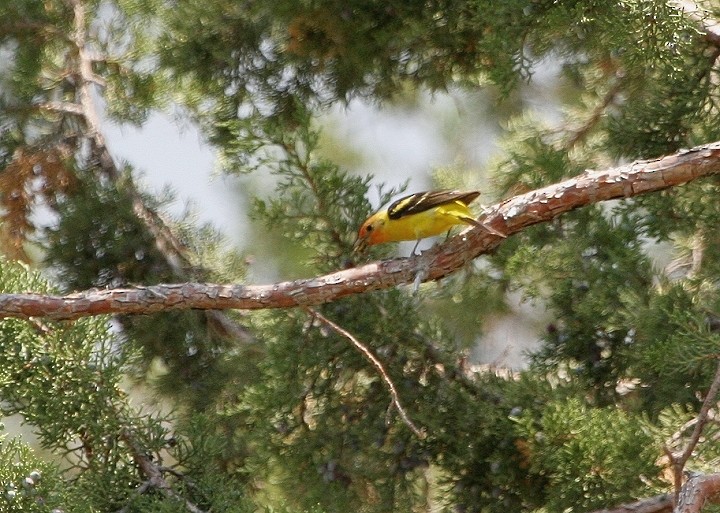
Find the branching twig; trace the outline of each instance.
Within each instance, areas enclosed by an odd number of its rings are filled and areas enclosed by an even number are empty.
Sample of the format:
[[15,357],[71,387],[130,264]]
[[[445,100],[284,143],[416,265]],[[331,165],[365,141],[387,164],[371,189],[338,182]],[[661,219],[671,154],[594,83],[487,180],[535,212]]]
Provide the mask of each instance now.
[[684,450],[679,454],[672,453],[670,450],[666,450],[673,472],[676,499],[678,499],[681,492],[681,486],[684,468],[696,447],[702,434],[703,430],[709,419],[709,413],[712,406],[717,403],[717,395],[720,388],[720,363],[719,361],[715,375],[706,395],[700,410],[696,417],[696,420],[693,431]]
[[127,445],[136,464],[147,480],[138,490],[146,491],[150,488],[154,488],[158,490],[167,497],[183,502],[187,510],[191,513],[205,513],[204,511],[188,500],[184,498],[174,491],[170,485],[165,479],[162,471],[164,467],[154,463],[137,442],[131,432],[125,429],[120,437]]
[[584,140],[591,131],[603,117],[609,106],[618,96],[622,89],[623,81],[617,78],[615,83],[606,93],[602,100],[593,110],[590,116],[583,125],[574,131],[568,141],[563,145],[566,150],[572,149],[575,145]]
[[372,352],[372,351],[349,332],[338,325],[315,310],[307,307],[306,311],[313,317],[317,319],[337,333],[350,341],[377,370],[390,391],[392,403],[398,411],[402,420],[417,437],[423,439],[427,434],[417,428],[407,414],[400,401],[400,397],[394,384],[379,360]]
[[302,174],[303,178],[306,182],[318,206],[319,217],[322,219],[330,233],[332,240],[337,246],[341,248],[345,246],[342,236],[337,230],[335,226],[335,222],[327,215],[328,209],[322,195],[319,190],[318,185],[308,168],[308,163],[306,159],[302,158],[295,147],[287,143],[280,145],[295,162]]
[[685,449],[678,459],[683,466],[692,454],[699,440],[703,430],[709,419],[709,412],[712,406],[717,403],[717,395],[720,388],[720,363],[718,363],[718,367],[715,375],[701,407],[700,411],[697,416],[697,422],[691,435],[689,442]]

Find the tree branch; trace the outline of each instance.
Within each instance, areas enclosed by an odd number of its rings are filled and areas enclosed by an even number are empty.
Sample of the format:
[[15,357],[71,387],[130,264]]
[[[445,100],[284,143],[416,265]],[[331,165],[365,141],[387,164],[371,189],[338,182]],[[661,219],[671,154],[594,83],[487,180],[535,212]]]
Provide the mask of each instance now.
[[657,496],[638,500],[631,503],[627,503],[613,508],[593,511],[592,513],[669,513],[673,507],[673,502],[671,494],[662,494]]
[[318,215],[330,232],[332,240],[340,247],[344,247],[345,244],[341,235],[336,228],[332,219],[329,219],[327,215],[328,209],[319,190],[318,185],[308,167],[307,159],[302,157],[294,146],[284,141],[281,146],[286,153],[294,160],[304,179],[318,207],[317,209]]
[[371,352],[369,348],[362,343],[350,333],[315,310],[307,308],[308,313],[329,327],[334,331],[350,341],[377,370],[388,388],[390,392],[392,403],[398,411],[402,420],[418,438],[423,439],[427,436],[423,431],[419,430],[408,416],[400,401],[400,397],[394,384],[381,363],[375,355]]
[[142,473],[147,477],[147,481],[138,488],[140,494],[150,488],[154,488],[158,490],[167,497],[184,503],[186,509],[191,513],[206,513],[188,500],[183,498],[176,492],[172,488],[163,475],[161,466],[152,461],[149,455],[148,456],[129,430],[124,430],[121,435],[122,440],[126,443],[132,454],[133,459]]
[[665,451],[669,458],[673,473],[675,489],[675,495],[678,502],[682,491],[681,486],[684,468],[700,440],[703,430],[709,419],[710,410],[713,405],[717,404],[717,395],[720,390],[720,363],[719,361],[715,375],[702,404],[701,408],[696,417],[693,431],[687,444],[684,450],[679,454],[671,452],[667,447]]
[[710,501],[717,502],[716,496],[720,493],[720,474],[711,474],[707,475],[696,475],[690,478],[681,489],[674,513],[700,513],[706,502]]
[[[162,311],[196,309],[206,310],[283,308],[316,305],[333,301],[345,296],[383,289],[416,281],[435,281],[454,273],[475,258],[496,248],[504,239],[481,228],[471,228],[418,256],[379,261],[313,278],[265,285],[248,285],[185,283],[102,290],[93,289],[65,296],[52,296],[36,294],[0,294],[0,317],[44,317],[57,320],[63,320],[103,314],[148,314]],[[483,222],[509,236],[535,224],[549,221],[576,208],[607,200],[631,197],[680,185],[702,177],[720,174],[720,141],[656,159],[641,161],[602,171],[589,171],[568,180],[506,200],[486,210]]]
[[[99,59],[92,52],[91,46],[88,42],[88,24],[86,6],[80,0],[66,0],[67,5],[73,9],[73,29],[70,40],[74,44],[77,61],[72,64],[76,67],[77,83],[76,102],[45,102],[37,107],[77,115],[81,117],[85,125],[85,136],[89,140],[91,158],[96,161],[100,171],[111,180],[118,181],[122,175],[112,157],[100,127],[100,117],[93,99],[93,86],[105,86],[105,80],[94,73],[92,64]],[[163,256],[167,264],[180,279],[186,278],[198,269],[192,267],[187,254],[187,249],[158,212],[148,206],[133,182],[129,180],[126,186],[131,198],[134,212],[154,239],[156,247]],[[205,315],[208,322],[219,335],[231,337],[242,342],[248,343],[254,340],[249,330],[220,311],[207,311]]]
[[84,111],[82,106],[76,103],[59,101],[48,101],[31,105],[35,108],[56,113],[77,115],[84,116]]
[[568,141],[562,145],[568,150],[573,148],[579,143],[585,140],[590,133],[597,125],[607,111],[609,106],[614,102],[622,91],[623,81],[616,78],[614,83],[606,93],[599,104],[593,109],[589,118],[579,127],[572,132]]

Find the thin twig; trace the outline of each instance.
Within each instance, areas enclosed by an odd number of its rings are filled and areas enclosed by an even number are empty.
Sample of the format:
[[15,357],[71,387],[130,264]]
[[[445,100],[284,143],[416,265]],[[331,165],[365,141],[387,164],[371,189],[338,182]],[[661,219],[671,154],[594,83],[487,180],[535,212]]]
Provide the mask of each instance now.
[[[134,490],[134,495],[142,495],[146,493],[153,486],[150,480],[147,480]],[[126,513],[131,510],[129,510],[130,504],[127,504],[120,509],[115,511],[115,513]]]
[[678,460],[684,465],[690,457],[699,440],[705,425],[709,419],[709,412],[711,408],[716,402],[716,397],[720,388],[720,361],[718,364],[715,375],[701,407],[700,411],[697,416],[697,422],[695,426],[689,442],[683,453]]
[[378,371],[383,380],[386,384],[390,392],[392,403],[398,411],[402,420],[417,437],[423,439],[426,437],[426,433],[417,428],[407,414],[400,401],[399,395],[393,382],[387,373],[379,359],[366,346],[350,333],[312,308],[306,308],[306,311],[313,317],[317,319],[337,333],[346,338],[367,358]]
[[314,197],[318,207],[318,212],[317,217],[323,220],[329,231],[332,239],[339,248],[344,248],[346,244],[336,227],[335,220],[328,215],[328,208],[322,195],[319,190],[318,185],[308,168],[307,160],[302,158],[295,147],[284,141],[280,145],[288,155],[294,159],[302,175]]
[[156,489],[169,498],[182,502],[187,510],[191,513],[207,513],[187,499],[183,497],[174,490],[164,477],[162,471],[163,467],[154,462],[145,452],[139,444],[130,430],[122,430],[121,438],[127,445],[138,468],[147,479],[138,489],[145,491],[150,488]]
[[720,388],[720,360],[714,377],[700,410],[696,418],[696,422],[694,428],[687,445],[682,453],[678,455],[668,451],[672,466],[675,480],[675,496],[678,500],[681,490],[680,485],[685,464],[689,460],[699,441],[703,430],[709,419],[709,413],[711,408],[716,402],[716,397]]
[[622,89],[623,81],[618,79],[615,83],[606,93],[602,100],[593,110],[590,116],[581,127],[578,128],[564,145],[565,149],[569,150],[579,143],[586,139],[591,130],[596,126],[606,112],[611,103],[617,98]]

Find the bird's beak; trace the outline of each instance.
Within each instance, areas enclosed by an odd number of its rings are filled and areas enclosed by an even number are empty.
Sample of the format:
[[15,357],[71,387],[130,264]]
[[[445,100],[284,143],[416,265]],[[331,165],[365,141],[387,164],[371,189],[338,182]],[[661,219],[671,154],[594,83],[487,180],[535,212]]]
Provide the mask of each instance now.
[[365,238],[358,237],[353,246],[353,253],[360,253],[364,251],[367,247],[368,246],[367,241],[367,239]]

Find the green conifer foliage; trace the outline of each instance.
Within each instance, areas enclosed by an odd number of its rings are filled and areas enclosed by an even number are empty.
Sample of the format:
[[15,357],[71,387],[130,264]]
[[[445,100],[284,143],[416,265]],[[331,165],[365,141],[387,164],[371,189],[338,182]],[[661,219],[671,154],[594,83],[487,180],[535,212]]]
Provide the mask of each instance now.
[[3,494],[0,498],[0,508],[10,513],[21,512],[46,512],[58,507],[65,503],[65,490],[57,467],[39,457],[26,444],[3,433],[0,440],[0,480],[3,484]]
[[[0,364],[0,393],[3,399],[2,415],[18,414],[34,430],[43,448],[55,455],[58,463],[43,463],[22,444],[4,437],[0,446],[0,458],[12,465],[2,465],[0,472],[5,494],[0,500],[8,507],[5,511],[104,511],[125,508],[129,511],[145,511],[158,507],[171,511],[184,511],[184,500],[212,506],[216,488],[227,506],[240,508],[245,501],[242,495],[223,490],[226,474],[217,470],[222,444],[207,424],[199,428],[190,423],[184,428],[177,425],[172,429],[167,416],[142,410],[133,404],[123,384],[132,356],[119,350],[120,339],[108,329],[107,318],[97,318],[64,325],[9,320],[3,321],[0,336],[3,349]],[[28,289],[51,292],[50,286],[36,274],[19,265],[3,261],[0,284],[7,293]],[[145,472],[148,465],[162,465],[166,459],[171,470],[164,487]],[[194,485],[193,472],[197,470],[197,455],[190,442],[190,436],[202,446],[205,465],[198,476],[203,481]],[[140,494],[135,489],[144,483],[158,493]]]
[[[159,511],[416,512],[590,511],[675,490],[686,468],[715,473],[718,459],[716,398],[707,396],[718,369],[718,181],[713,177],[651,195],[592,205],[509,237],[492,253],[436,285],[410,285],[346,298],[319,307],[257,312],[150,312],[144,316],[82,319],[63,323],[38,318],[0,320],[0,405],[4,414],[19,414],[39,438],[43,453],[7,436],[0,439],[0,508],[9,511]],[[718,36],[707,24],[720,16],[714,2],[697,3],[695,13],[674,1],[628,0],[437,1],[155,0],[15,0],[0,3],[0,247],[8,259],[0,261],[0,293],[50,292],[189,281],[245,282],[247,263],[212,229],[164,214],[166,200],[141,191],[131,166],[116,162],[103,136],[99,105],[113,121],[142,125],[154,108],[181,109],[218,152],[223,170],[234,174],[269,173],[275,188],[253,201],[253,213],[262,236],[282,241],[286,278],[307,278],[393,255],[394,245],[379,246],[361,255],[350,252],[360,223],[372,212],[370,196],[385,205],[406,187],[391,188],[342,168],[322,153],[320,115],[329,107],[359,99],[384,104],[406,94],[491,88],[498,105],[484,111],[509,113],[491,173],[497,197],[507,197],[626,160],[655,157],[718,139]],[[542,344],[522,370],[468,365],[468,351],[498,316],[509,311],[505,293],[516,292],[546,309],[545,329],[536,334]],[[559,68],[552,102],[538,96],[535,75],[548,62]],[[55,284],[14,260],[35,261]],[[53,214],[49,226],[37,226],[38,206]]]
[[[562,511],[569,510],[590,511],[601,508],[610,503],[617,504],[630,501],[639,494],[647,493],[649,481],[653,481],[657,471],[654,459],[657,450],[650,435],[644,430],[642,421],[619,410],[596,408],[589,409],[577,399],[547,404],[539,421],[527,422],[520,417],[520,435],[527,444],[527,452],[532,455],[531,473],[548,476],[549,481],[544,491],[547,495],[544,503],[549,511]],[[620,460],[626,461],[626,465],[618,466],[614,463]]]

